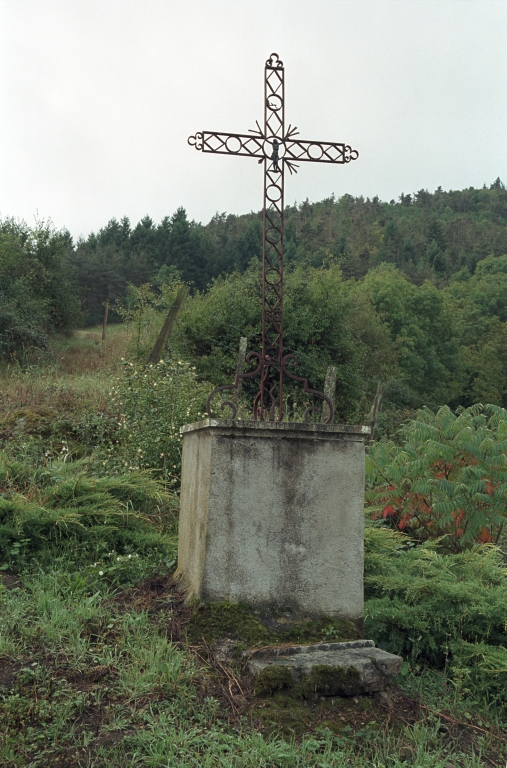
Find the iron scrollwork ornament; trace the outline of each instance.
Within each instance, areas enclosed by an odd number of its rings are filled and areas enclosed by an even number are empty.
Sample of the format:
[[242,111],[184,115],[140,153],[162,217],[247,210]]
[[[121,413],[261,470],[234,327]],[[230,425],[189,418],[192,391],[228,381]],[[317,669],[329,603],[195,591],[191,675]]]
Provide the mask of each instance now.
[[199,150],[199,151],[203,149],[203,134],[199,132],[194,135],[195,136],[190,136],[188,139],[188,144],[195,147],[195,149]]

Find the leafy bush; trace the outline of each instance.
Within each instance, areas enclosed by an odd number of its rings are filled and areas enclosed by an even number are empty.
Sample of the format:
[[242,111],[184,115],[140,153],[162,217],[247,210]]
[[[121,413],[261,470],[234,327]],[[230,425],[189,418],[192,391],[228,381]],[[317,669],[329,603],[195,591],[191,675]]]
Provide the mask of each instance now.
[[471,693],[477,694],[488,702],[497,702],[504,705],[507,699],[507,648],[503,646],[492,646],[482,642],[470,643],[461,640],[450,643],[453,656],[451,668],[451,673],[457,689],[464,694]]
[[49,332],[53,330],[66,330],[74,325],[79,314],[75,293],[69,276],[63,268],[65,254],[71,243],[70,235],[67,231],[58,232],[49,224],[40,221],[35,228],[30,228],[23,222],[6,219],[0,222],[0,360],[9,361],[15,359],[24,360],[31,349],[42,350],[47,346]]
[[459,332],[454,315],[444,293],[427,280],[420,286],[413,284],[391,264],[383,264],[376,269],[369,271],[359,285],[388,327],[399,354],[399,368],[406,390],[401,401],[412,406],[421,402],[446,403],[459,397],[462,373],[459,351]]
[[507,411],[497,406],[483,406],[479,404],[455,414],[447,407],[442,407],[435,413],[426,408],[419,410],[416,417],[401,428],[402,446],[384,440],[372,446],[367,457],[367,501],[374,516],[389,520],[397,527],[422,540],[442,538],[442,545],[456,553],[478,542],[498,542],[504,528],[507,514]]
[[196,421],[205,416],[205,403],[212,385],[197,382],[193,368],[183,361],[161,361],[157,364],[141,368],[125,361],[123,376],[116,379],[112,392],[112,403],[118,408],[120,425],[118,450],[111,447],[105,466],[115,467],[122,464],[131,470],[154,469],[167,484],[176,484],[179,480],[181,468],[181,445],[180,426]]
[[506,698],[507,642],[507,573],[500,550],[490,545],[480,545],[454,555],[438,553],[433,542],[415,546],[405,534],[381,526],[369,524],[366,528],[365,547],[365,633],[376,640],[379,645],[415,663],[424,663],[441,668],[447,667],[450,676],[463,687],[464,678],[469,689],[486,698]]
[[42,564],[52,563],[55,557],[62,556],[76,563],[95,567],[96,572],[107,570],[117,576],[121,571],[130,572],[141,564],[138,557],[158,562],[174,560],[175,542],[172,532],[174,517],[170,511],[175,505],[175,501],[148,473],[139,471],[117,476],[99,478],[90,476],[85,461],[54,463],[35,469],[27,463],[9,460],[4,454],[0,454],[0,563],[3,568],[10,567],[19,570],[35,562]]
[[[338,420],[360,420],[369,409],[379,378],[386,379],[396,375],[397,355],[388,330],[364,293],[358,292],[354,283],[344,282],[338,265],[332,264],[327,268],[298,267],[287,273],[284,279],[284,348],[297,356],[298,364],[292,372],[307,377],[312,388],[322,390],[328,365],[337,366],[336,412]],[[261,281],[259,272],[253,268],[243,275],[236,274],[215,280],[206,293],[197,293],[185,303],[171,341],[172,346],[194,362],[199,379],[211,380],[216,386],[233,382],[240,337],[248,337],[248,350],[260,350],[261,334]],[[283,391],[294,394],[300,406],[303,398],[300,385],[294,385],[286,378]],[[243,381],[243,391],[252,399],[258,387],[258,379]],[[294,419],[297,405],[289,418]]]

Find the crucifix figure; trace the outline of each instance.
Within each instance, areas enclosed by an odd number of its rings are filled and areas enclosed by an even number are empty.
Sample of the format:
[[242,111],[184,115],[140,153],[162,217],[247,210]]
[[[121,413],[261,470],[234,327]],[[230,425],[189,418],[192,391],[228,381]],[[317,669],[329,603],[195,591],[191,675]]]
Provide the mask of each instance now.
[[[343,143],[300,140],[294,137],[300,135],[295,127],[285,128],[284,103],[284,72],[283,63],[274,52],[265,64],[264,129],[257,123],[257,129],[245,134],[238,134],[203,131],[189,137],[188,143],[200,151],[221,154],[231,154],[258,158],[259,164],[264,163],[263,249],[262,258],[262,344],[260,352],[250,352],[246,357],[247,363],[256,361],[257,367],[250,372],[237,374],[233,384],[215,388],[208,398],[207,409],[209,416],[214,416],[210,402],[217,392],[237,389],[241,379],[258,376],[261,382],[253,404],[253,420],[283,421],[283,376],[302,383],[305,393],[318,396],[328,404],[329,412],[327,423],[333,423],[333,403],[326,395],[310,388],[306,379],[290,372],[287,368],[298,364],[295,355],[284,353],[283,338],[283,237],[284,215],[284,170],[295,173],[300,162],[319,162],[344,164],[356,159],[359,153]],[[236,404],[230,399],[221,404],[222,409],[227,406],[232,409],[232,419],[236,416]],[[316,408],[312,404],[305,413],[305,422]]]

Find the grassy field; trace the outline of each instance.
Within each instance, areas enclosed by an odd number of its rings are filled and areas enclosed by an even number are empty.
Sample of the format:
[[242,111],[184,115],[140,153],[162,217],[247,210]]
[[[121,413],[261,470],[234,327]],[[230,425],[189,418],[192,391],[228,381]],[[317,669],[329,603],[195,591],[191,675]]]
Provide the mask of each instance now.
[[[112,377],[119,375],[130,334],[121,326],[112,326],[103,345],[100,329],[78,332],[74,337],[58,340],[52,362],[26,371],[5,371],[0,382],[0,533],[4,538],[0,564],[0,765],[9,768],[45,766],[103,768],[127,766],[175,767],[304,768],[471,768],[507,765],[507,715],[503,709],[479,697],[467,682],[422,665],[405,663],[396,685],[388,693],[347,699],[292,700],[282,693],[257,698],[240,657],[231,649],[248,640],[241,622],[225,624],[222,634],[204,622],[202,609],[185,605],[172,580],[176,557],[178,497],[145,471],[107,473],[100,453],[113,444],[116,415],[109,395]],[[333,626],[306,627],[300,639],[329,637]]]

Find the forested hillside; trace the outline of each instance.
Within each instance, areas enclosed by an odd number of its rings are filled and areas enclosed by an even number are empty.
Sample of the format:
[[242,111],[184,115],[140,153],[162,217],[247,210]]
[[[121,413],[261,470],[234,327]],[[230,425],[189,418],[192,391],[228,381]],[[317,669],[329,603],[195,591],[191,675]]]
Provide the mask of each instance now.
[[[341,266],[345,278],[359,278],[383,262],[393,263],[412,281],[418,284],[428,279],[440,285],[454,273],[466,267],[473,273],[477,262],[488,256],[499,256],[507,253],[507,190],[498,178],[489,188],[445,192],[439,188],[432,194],[422,190],[414,195],[402,194],[399,201],[382,202],[377,198],[332,197],[317,203],[305,202],[286,207],[285,254],[287,266],[302,265],[321,266],[333,261]],[[238,216],[217,213],[207,225],[189,221],[185,210],[180,208],[170,217],[164,218],[158,225],[147,215],[134,227],[126,217],[119,222],[113,219],[97,233],[78,243],[68,256],[78,282],[86,321],[92,323],[101,320],[101,301],[122,296],[128,280],[138,285],[143,282],[166,280],[168,276],[177,274],[198,289],[204,289],[212,278],[235,271],[243,272],[261,255],[262,212]]]
[[[478,401],[507,406],[507,191],[499,178],[488,188],[402,194],[398,202],[347,196],[286,207],[285,240],[286,276],[286,347],[300,357],[300,371],[320,388],[328,365],[338,366],[338,418],[349,420],[365,418],[379,382],[386,384],[386,406],[401,409],[447,404],[467,406]],[[162,313],[181,281],[192,288],[172,342],[172,349],[196,365],[200,378],[220,385],[231,380],[239,337],[246,334],[250,347],[258,345],[260,330],[260,268],[262,221],[261,212],[238,216],[217,213],[206,226],[189,220],[182,207],[158,224],[147,216],[134,226],[127,219],[113,220],[86,239],[73,243],[69,235],[42,224],[33,229],[8,220],[1,225],[0,290],[3,299],[0,322],[0,354],[5,361],[21,358],[30,348],[45,349],[51,331],[102,323],[105,303],[110,306],[110,321],[142,315]]]

